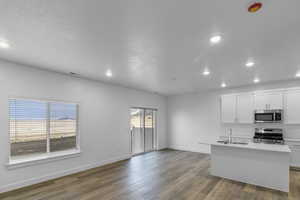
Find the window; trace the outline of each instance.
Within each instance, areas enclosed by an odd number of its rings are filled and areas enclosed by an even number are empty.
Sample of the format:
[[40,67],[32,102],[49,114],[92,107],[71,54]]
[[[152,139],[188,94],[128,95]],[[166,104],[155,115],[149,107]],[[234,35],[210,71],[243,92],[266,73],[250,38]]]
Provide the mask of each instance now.
[[45,154],[64,150],[77,149],[77,126],[78,118],[77,120],[78,105],[73,103],[51,102],[35,100],[17,99],[9,99],[9,123],[10,145],[10,153],[11,157],[21,156],[35,154]]
[[76,147],[76,139],[77,119],[76,121],[77,115],[77,105],[75,104],[59,103],[53,102],[55,103],[49,103],[50,107],[50,150],[51,152],[64,150],[71,149]]

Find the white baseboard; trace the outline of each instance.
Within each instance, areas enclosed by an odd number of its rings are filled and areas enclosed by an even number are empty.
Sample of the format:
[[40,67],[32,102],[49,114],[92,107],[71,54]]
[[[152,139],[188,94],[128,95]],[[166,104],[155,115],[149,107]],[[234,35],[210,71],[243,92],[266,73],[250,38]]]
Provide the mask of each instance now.
[[98,167],[108,164],[123,160],[125,160],[131,158],[131,154],[127,155],[126,155],[118,157],[111,159],[106,160],[95,163],[90,164],[75,168],[68,170],[61,171],[50,175],[34,178],[29,179],[14,183],[2,186],[0,186],[0,193],[6,192],[20,188],[32,185],[46,181],[54,179],[61,177],[79,172]]

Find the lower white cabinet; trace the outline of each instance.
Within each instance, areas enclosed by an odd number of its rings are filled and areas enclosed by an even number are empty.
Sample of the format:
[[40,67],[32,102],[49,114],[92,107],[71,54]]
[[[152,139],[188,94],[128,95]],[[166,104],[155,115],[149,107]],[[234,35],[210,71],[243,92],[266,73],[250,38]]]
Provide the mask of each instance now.
[[291,148],[290,162],[290,166],[293,167],[300,167],[300,145],[298,144],[294,144],[290,145],[289,143],[290,150]]

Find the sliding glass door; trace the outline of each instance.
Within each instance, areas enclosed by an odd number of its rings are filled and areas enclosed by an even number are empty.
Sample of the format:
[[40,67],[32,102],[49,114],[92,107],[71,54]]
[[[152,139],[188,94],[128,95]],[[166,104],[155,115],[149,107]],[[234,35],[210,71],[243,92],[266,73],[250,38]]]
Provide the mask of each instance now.
[[132,110],[131,108],[131,144],[132,154],[136,154],[143,153],[144,151],[144,111],[141,109],[137,109],[133,108]]
[[156,114],[156,110],[152,109],[140,108],[132,108],[131,111],[131,144],[132,154],[134,155],[155,150],[156,146],[156,129],[155,124]]
[[145,118],[144,116],[145,122],[144,130],[145,140],[145,152],[153,151],[154,149],[154,125],[153,120],[154,110],[148,110],[146,109],[144,113],[145,113]]

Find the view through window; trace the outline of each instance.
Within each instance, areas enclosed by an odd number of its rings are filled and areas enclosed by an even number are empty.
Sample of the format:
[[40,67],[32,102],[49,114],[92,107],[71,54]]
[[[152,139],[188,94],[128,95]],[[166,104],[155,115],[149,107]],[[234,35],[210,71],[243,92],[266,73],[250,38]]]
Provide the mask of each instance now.
[[11,154],[12,157],[39,153],[46,153],[59,151],[63,150],[74,149],[77,147],[77,115],[78,105],[73,103],[50,102],[35,100],[13,99],[9,99],[9,127]]

